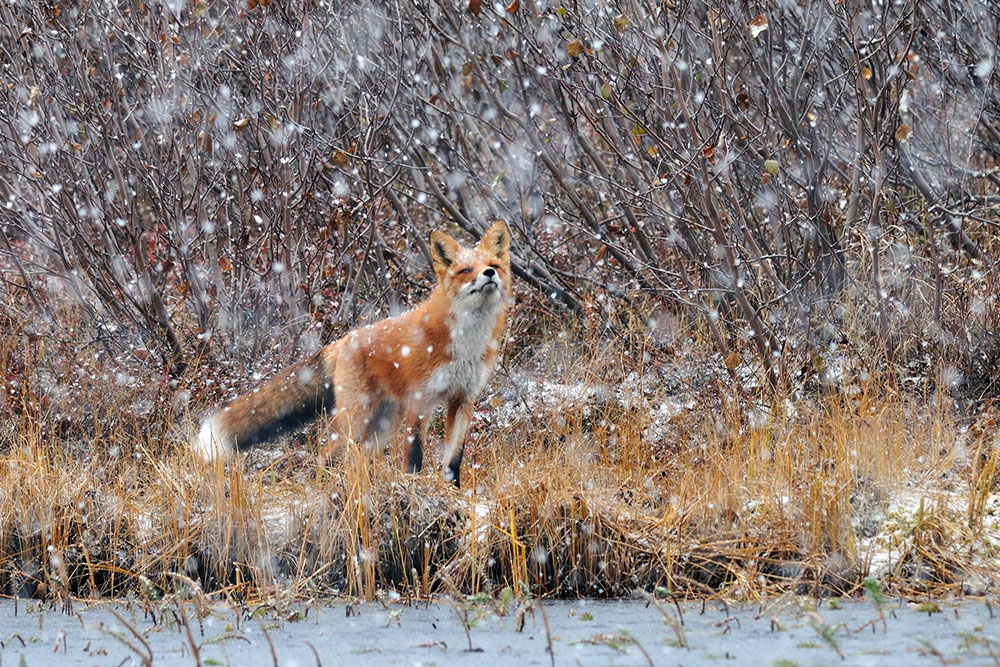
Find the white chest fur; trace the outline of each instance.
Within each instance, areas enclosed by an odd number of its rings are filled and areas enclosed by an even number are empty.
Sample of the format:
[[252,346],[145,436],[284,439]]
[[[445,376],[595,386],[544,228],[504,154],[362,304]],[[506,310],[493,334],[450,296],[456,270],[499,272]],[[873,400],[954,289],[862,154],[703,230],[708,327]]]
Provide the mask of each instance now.
[[492,369],[492,364],[487,365],[484,358],[490,346],[495,345],[493,338],[498,308],[488,307],[465,312],[452,311],[451,340],[448,347],[450,361],[435,370],[428,381],[428,394],[438,401],[454,397],[463,397],[471,401],[482,391]]

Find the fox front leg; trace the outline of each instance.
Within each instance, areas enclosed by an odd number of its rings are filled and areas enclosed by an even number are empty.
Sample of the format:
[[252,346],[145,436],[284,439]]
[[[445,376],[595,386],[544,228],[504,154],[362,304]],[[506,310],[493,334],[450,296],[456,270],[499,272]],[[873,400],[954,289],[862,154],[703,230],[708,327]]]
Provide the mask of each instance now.
[[446,480],[452,482],[456,487],[460,486],[459,476],[464,450],[464,443],[471,420],[473,403],[462,400],[457,400],[449,403],[446,415],[446,450],[444,462],[446,467],[444,475]]
[[404,449],[404,470],[411,473],[417,473],[422,469],[423,457],[423,445],[426,441],[429,422],[421,415],[409,415],[406,421],[406,443]]

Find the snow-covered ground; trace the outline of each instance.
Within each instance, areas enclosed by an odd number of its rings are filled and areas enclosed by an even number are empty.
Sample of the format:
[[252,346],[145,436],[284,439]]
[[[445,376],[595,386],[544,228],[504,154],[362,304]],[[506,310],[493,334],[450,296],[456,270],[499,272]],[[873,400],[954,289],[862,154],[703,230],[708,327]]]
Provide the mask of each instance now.
[[136,606],[76,606],[76,616],[46,610],[45,603],[18,602],[0,600],[0,659],[4,664],[121,665],[192,665],[196,648],[202,665],[419,665],[450,664],[524,667],[528,665],[719,665],[786,665],[807,664],[896,665],[995,664],[1000,638],[1000,616],[979,600],[916,604],[890,599],[880,607],[861,601],[825,602],[818,608],[806,598],[784,597],[749,606],[690,603],[675,606],[666,600],[649,605],[646,600],[528,602],[519,608],[516,600],[505,606],[486,601],[412,603],[388,597],[383,603],[351,604],[288,603],[283,607],[244,608],[241,619],[231,607],[209,604],[207,614],[198,620],[193,602],[184,603],[185,631],[174,604],[162,604],[152,617]]

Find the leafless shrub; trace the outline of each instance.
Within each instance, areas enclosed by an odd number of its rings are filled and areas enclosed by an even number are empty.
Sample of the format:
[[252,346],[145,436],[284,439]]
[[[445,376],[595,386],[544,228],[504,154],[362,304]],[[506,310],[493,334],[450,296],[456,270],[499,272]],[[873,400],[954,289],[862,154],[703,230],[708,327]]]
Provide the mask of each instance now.
[[[857,348],[897,362],[928,346],[969,375],[997,313],[992,292],[999,128],[996,77],[997,9],[988,2],[855,3],[566,2],[461,3],[445,0],[240,5],[126,0],[73,6],[9,4],[0,9],[4,67],[0,98],[5,289],[27,292],[37,326],[66,326],[54,313],[68,298],[84,315],[82,325],[109,355],[153,352],[174,375],[204,356],[249,364],[267,349],[281,360],[411,296],[425,281],[427,228],[452,223],[473,234],[494,218],[508,219],[518,231],[516,271],[526,283],[575,313],[614,323],[619,311],[652,304],[701,317],[735,380],[772,387],[802,379],[804,369],[853,331]],[[741,362],[753,366],[757,381],[735,372]]]

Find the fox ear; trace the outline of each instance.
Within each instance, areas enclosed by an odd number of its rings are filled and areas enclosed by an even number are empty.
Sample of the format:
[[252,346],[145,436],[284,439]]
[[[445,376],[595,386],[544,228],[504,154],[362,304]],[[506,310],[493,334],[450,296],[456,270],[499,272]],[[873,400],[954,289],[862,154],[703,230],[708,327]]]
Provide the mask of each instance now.
[[506,259],[509,257],[510,235],[508,228],[505,222],[501,221],[496,221],[484,234],[478,244],[478,248],[484,251],[489,252],[501,259]]
[[447,234],[439,231],[433,231],[430,235],[430,248],[433,266],[435,272],[439,277],[443,275],[454,261],[460,247],[457,241]]

